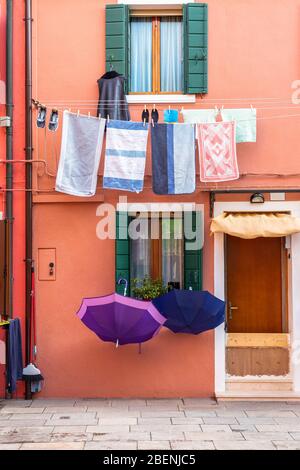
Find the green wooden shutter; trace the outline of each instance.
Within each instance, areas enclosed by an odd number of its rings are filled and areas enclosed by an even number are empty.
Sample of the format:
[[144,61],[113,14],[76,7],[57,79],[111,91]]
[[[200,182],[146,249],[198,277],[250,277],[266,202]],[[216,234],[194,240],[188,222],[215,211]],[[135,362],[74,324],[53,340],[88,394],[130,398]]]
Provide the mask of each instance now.
[[[184,288],[187,289],[198,290],[202,290],[202,267],[203,251],[202,249],[196,250],[187,250],[188,243],[194,240],[185,239],[184,244]],[[202,214],[194,212],[192,214],[192,229],[195,233],[196,227],[197,217],[202,222]]]
[[184,37],[184,90],[186,94],[207,93],[208,89],[207,69],[208,59],[208,13],[207,4],[201,3],[195,3],[183,5]]
[[128,230],[129,218],[127,212],[116,212],[116,239],[115,250],[116,256],[115,260],[116,266],[115,272],[116,276],[116,292],[123,295],[124,291],[124,285],[117,285],[119,279],[122,278],[126,279],[128,283],[127,295],[129,295],[130,289],[130,243],[128,235]]
[[119,5],[107,5],[106,8],[106,70],[110,71],[110,64],[112,64],[114,70],[119,73],[125,76],[127,80],[126,85],[128,80],[128,53],[129,31],[129,11],[127,5],[117,4]]

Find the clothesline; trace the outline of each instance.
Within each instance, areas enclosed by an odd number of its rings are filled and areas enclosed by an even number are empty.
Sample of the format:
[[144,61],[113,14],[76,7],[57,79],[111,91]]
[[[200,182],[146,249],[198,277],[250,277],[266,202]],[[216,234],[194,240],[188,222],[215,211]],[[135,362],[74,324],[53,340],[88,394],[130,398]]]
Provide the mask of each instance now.
[[[68,109],[72,108],[89,109],[98,109],[98,106],[95,104],[82,103],[82,104],[77,103],[77,105],[68,103],[59,104],[58,106],[53,104],[46,105],[49,107],[53,107],[60,110]],[[252,109],[262,110],[281,109],[300,109],[300,105],[294,105],[290,106],[290,102],[288,106],[260,106],[262,107],[256,106]],[[105,108],[116,108],[116,105],[119,109],[123,109],[128,106],[124,104],[118,105],[115,103],[108,103]],[[204,107],[198,108],[196,107],[190,108],[185,107],[181,109],[188,110],[216,109],[214,108]],[[162,104],[158,105],[155,105],[155,109],[160,109],[167,110],[168,108]],[[221,108],[217,107],[216,106],[217,110],[221,109],[227,109],[225,108]],[[175,108],[170,107],[170,110],[175,109]],[[250,105],[248,109],[251,109]]]
[[[213,99],[203,98],[198,102],[211,102],[215,101],[219,102],[226,101],[233,102],[235,101],[252,103],[265,101],[270,102],[291,102],[291,98],[285,97],[287,98],[238,98],[240,99],[234,98],[215,98]],[[69,102],[99,102],[95,99],[52,99],[50,100],[41,100],[42,103],[56,102],[59,103],[68,101]],[[107,100],[101,99],[101,102],[107,102],[111,101],[115,102],[115,100]],[[118,100],[118,102],[129,102],[125,99],[123,100]],[[144,99],[145,103],[147,103],[147,95],[145,95]],[[133,97],[136,95],[131,95],[129,96]],[[151,95],[148,96],[151,97]]]
[[[237,122],[248,122],[252,120],[264,120],[283,119],[293,117],[300,117],[300,114],[286,114],[284,115],[262,116],[244,119],[234,120]],[[55,108],[59,110],[57,111],[63,111],[67,109],[63,107],[64,108]],[[95,109],[90,107],[88,108],[81,108],[81,110]],[[186,108],[186,110],[195,110],[195,108]]]

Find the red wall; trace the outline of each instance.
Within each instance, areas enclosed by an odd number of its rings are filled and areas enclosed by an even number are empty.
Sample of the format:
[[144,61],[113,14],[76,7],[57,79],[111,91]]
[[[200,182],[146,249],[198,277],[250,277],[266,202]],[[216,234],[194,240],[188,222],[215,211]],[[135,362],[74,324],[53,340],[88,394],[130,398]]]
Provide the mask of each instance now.
[[[24,264],[25,252],[25,214],[24,197],[25,177],[23,164],[14,164],[14,187],[15,191],[13,196],[14,212],[14,275],[13,316],[21,319],[23,338],[23,344],[25,337],[25,268]],[[24,1],[15,1],[14,4],[14,72],[14,142],[13,155],[15,159],[23,159],[25,143],[24,112],[25,78],[24,67],[24,40],[25,36],[24,27]],[[5,79],[5,47],[6,41],[5,37],[6,31],[6,4],[5,0],[0,0],[1,13],[0,24],[0,79]],[[6,160],[5,132],[5,128],[0,128],[0,160]],[[0,182],[1,188],[5,188],[5,165],[1,163],[0,172]],[[5,192],[0,190],[0,211],[5,212]],[[1,117],[6,115],[5,106],[1,105],[0,110]],[[18,392],[18,396],[23,396],[23,386],[21,383]],[[4,394],[3,383],[0,382],[0,396]]]

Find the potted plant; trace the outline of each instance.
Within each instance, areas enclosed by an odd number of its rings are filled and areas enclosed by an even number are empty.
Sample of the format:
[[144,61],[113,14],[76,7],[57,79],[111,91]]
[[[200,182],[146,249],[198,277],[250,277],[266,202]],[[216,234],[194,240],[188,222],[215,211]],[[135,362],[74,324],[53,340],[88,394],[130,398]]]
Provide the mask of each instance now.
[[161,279],[153,279],[149,277],[145,277],[144,279],[132,279],[132,294],[134,298],[141,300],[149,301],[164,294],[169,290],[164,285]]

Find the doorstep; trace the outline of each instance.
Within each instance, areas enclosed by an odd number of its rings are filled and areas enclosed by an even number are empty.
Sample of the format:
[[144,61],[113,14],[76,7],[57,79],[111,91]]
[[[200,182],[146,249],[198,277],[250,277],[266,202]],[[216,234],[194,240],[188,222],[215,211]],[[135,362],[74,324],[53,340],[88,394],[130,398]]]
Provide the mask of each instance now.
[[300,402],[300,393],[291,391],[247,391],[227,391],[223,392],[215,392],[215,399],[218,401],[291,401]]
[[293,381],[290,375],[286,376],[245,376],[241,377],[235,376],[227,376],[226,381],[226,392],[244,392],[248,393],[261,392],[293,392]]

